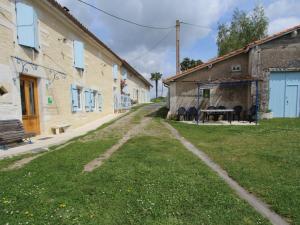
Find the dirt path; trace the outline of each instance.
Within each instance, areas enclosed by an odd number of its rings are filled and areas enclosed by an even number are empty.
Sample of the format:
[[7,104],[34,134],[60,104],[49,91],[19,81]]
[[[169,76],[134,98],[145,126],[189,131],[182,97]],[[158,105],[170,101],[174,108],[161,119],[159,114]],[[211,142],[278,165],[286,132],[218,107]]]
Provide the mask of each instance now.
[[112,135],[115,137],[123,136],[117,143],[101,155],[84,166],[83,172],[91,172],[102,165],[105,161],[111,157],[117,150],[129,140],[134,137],[144,132],[144,128],[148,126],[151,122],[152,118],[148,115],[156,111],[161,105],[156,104],[152,104],[144,107],[140,109],[134,113],[121,119],[115,123],[89,136],[84,137],[82,141],[88,141],[97,139],[110,137]]
[[35,159],[43,155],[44,154],[40,154],[36,155],[24,158],[13,163],[7,167],[1,170],[4,171],[9,171],[19,169],[23,167],[27,164],[34,160]]
[[173,137],[180,141],[186,148],[199,158],[211,169],[217,173],[219,177],[220,177],[228,184],[231,189],[235,191],[240,198],[246,201],[258,212],[263,216],[269,220],[272,224],[277,225],[289,225],[289,223],[279,215],[270,209],[266,203],[259,199],[255,196],[251,194],[234,180],[230,177],[228,175],[226,171],[222,169],[219,165],[214,162],[202,151],[197,148],[191,143],[179,134],[179,132],[169,124],[163,121],[163,123],[167,129],[172,133]]

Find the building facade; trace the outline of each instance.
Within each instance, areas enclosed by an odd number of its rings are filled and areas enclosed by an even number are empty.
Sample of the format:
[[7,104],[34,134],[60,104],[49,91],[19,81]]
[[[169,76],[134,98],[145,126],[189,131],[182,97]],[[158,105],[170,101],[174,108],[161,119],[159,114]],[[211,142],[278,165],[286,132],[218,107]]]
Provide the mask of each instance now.
[[[75,128],[115,112],[115,98],[121,98],[122,93],[121,86],[122,80],[127,80],[122,73],[123,68],[127,69],[128,65],[124,65],[123,60],[102,42],[69,13],[67,9],[62,7],[55,0],[44,0],[40,1],[28,0],[13,1],[9,0],[0,0],[0,35],[1,39],[0,46],[1,51],[0,58],[0,120],[15,119],[21,119],[26,130],[38,133],[50,133],[52,128],[61,125]],[[151,85],[148,81],[145,89],[149,92]],[[126,100],[131,99],[128,94]]]
[[[179,108],[183,107],[187,109],[191,107],[196,107],[203,110],[209,106],[232,108],[236,106],[242,106],[245,118],[252,106],[257,106],[257,110],[262,113],[272,111],[274,117],[300,117],[300,26],[294,27],[250,44],[244,48],[240,49],[181,73],[167,79],[163,82],[169,87],[169,115],[176,115]],[[198,95],[200,101],[198,106]]]

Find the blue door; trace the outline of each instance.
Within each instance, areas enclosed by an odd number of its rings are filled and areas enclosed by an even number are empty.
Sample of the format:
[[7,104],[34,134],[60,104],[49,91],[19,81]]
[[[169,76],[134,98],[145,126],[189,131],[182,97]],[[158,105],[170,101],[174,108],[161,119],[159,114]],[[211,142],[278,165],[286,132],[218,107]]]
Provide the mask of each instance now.
[[270,74],[270,92],[269,107],[272,111],[274,117],[299,117],[300,111],[300,72],[278,72]]
[[285,112],[285,117],[298,117],[299,114],[298,111],[299,106],[298,101],[299,101],[298,94],[298,85],[287,85],[286,90],[286,95]]
[[269,107],[272,112],[274,117],[284,117],[284,111],[285,105],[284,107],[285,97],[285,91],[286,81],[286,77],[284,73],[273,73],[275,74],[271,74],[270,81],[270,94]]

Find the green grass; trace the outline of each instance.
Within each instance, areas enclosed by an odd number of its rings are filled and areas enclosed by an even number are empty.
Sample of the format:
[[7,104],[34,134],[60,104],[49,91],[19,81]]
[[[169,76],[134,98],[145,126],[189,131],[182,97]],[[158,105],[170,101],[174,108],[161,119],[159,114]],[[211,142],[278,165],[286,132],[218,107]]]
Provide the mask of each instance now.
[[300,119],[274,119],[269,121],[261,121],[259,126],[204,126],[190,125],[177,122],[170,122],[182,135],[208,154],[211,158],[223,167],[229,174],[232,177],[251,192],[265,200],[274,210],[290,220],[294,224],[300,224],[300,123]]
[[8,172],[0,172],[1,188],[0,213],[1,223],[18,224],[85,224],[176,224],[231,224],[269,224],[240,199],[212,172],[196,158],[182,147],[177,141],[167,139],[163,137],[159,138],[145,136],[133,139],[100,168],[91,173],[83,174],[82,170],[84,165],[113,144],[114,141],[100,141],[81,144],[73,143],[62,150],[47,153],[20,170]]
[[166,97],[157,97],[159,98],[155,98],[151,99],[151,102],[156,103],[166,102]]

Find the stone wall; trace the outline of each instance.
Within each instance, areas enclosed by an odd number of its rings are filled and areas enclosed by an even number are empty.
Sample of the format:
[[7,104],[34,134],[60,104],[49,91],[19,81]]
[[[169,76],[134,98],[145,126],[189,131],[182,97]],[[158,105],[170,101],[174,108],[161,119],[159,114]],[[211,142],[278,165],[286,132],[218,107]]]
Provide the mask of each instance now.
[[[197,106],[197,95],[198,89],[195,81],[202,82],[225,78],[233,78],[237,79],[240,77],[244,77],[248,75],[248,54],[241,54],[224,61],[220,62],[208,67],[202,69],[175,81],[170,83],[169,87],[170,103],[170,114],[175,115],[179,107],[183,107],[188,108],[193,106]],[[224,106],[228,108],[231,108],[237,105],[241,105],[245,110],[249,110],[250,98],[250,85],[240,84],[233,86],[208,86],[210,87],[201,86],[201,88],[207,88],[211,89],[211,96],[209,99],[200,97],[200,108],[205,108],[211,105],[214,106]],[[232,72],[232,65],[241,65],[241,72]]]
[[[249,57],[249,73],[254,77],[262,80],[259,85],[260,101],[260,111],[266,111],[269,106],[269,78],[270,72],[275,71],[300,71],[300,29],[298,32],[294,32],[261,45],[254,48],[250,50]],[[255,93],[255,87],[253,84],[252,89],[252,95],[256,94]]]

